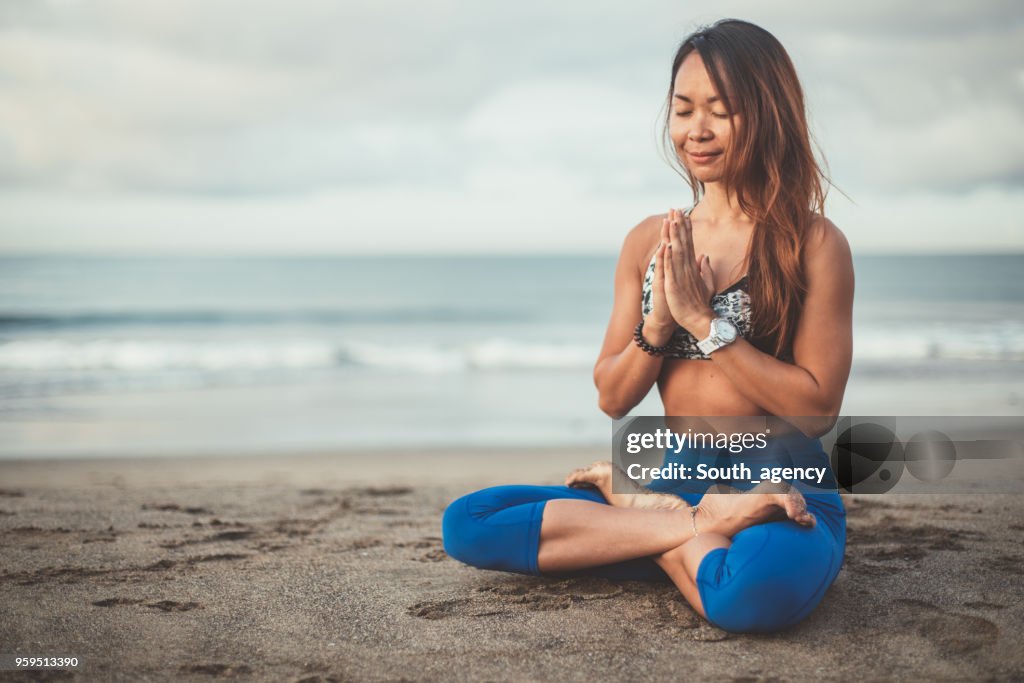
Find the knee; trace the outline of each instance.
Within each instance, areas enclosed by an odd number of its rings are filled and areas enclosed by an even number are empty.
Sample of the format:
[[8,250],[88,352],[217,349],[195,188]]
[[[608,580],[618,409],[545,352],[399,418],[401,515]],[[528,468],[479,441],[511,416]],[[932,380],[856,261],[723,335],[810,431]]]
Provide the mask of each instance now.
[[474,494],[470,493],[457,499],[448,505],[444,512],[442,520],[442,537],[444,549],[447,555],[463,563],[480,568],[487,568],[489,555],[486,551],[486,543],[489,530],[471,512],[471,504]]
[[707,618],[715,625],[732,632],[771,632],[789,628],[807,617],[819,603],[838,572],[842,553],[822,529],[806,530],[787,523],[759,525],[736,536],[728,552],[719,551],[702,563],[698,584]]
[[471,534],[472,521],[467,509],[467,496],[463,496],[450,503],[444,511],[442,521],[442,537],[444,550],[448,556],[465,563],[470,564],[467,558],[468,552],[473,546],[467,537]]
[[760,558],[748,563],[736,572],[725,572],[726,579],[720,583],[706,584],[701,592],[707,618],[722,629],[733,632],[775,632],[791,627],[804,619],[817,606],[834,577],[829,571],[828,557],[802,557],[798,549],[791,548],[792,554],[785,555],[792,561],[783,561],[781,556]]
[[794,625],[804,617],[814,605],[808,605],[807,590],[791,580],[744,583],[729,587],[724,590],[711,590],[703,592],[702,601],[707,619],[716,626],[727,631],[737,633],[779,631]]

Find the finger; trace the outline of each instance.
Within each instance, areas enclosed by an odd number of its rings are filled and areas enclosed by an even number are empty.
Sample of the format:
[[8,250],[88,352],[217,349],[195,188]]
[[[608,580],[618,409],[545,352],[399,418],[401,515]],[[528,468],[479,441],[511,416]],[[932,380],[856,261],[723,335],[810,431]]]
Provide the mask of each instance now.
[[709,259],[706,255],[702,255],[699,268],[699,273],[705,288],[705,297],[708,301],[714,293],[714,276]]
[[669,270],[670,260],[672,257],[672,253],[669,249],[669,244],[662,244],[662,254],[658,259],[658,270],[660,270],[660,276],[662,276],[662,292],[664,293],[667,287],[670,287],[671,279],[670,280]]
[[688,244],[686,238],[684,225],[682,221],[677,219],[670,227],[673,240],[673,250],[681,255],[692,254],[692,241]]
[[670,256],[677,275],[680,279],[685,277],[686,267],[688,260],[683,242],[680,233],[679,223],[675,222],[670,227],[670,233],[672,238]]
[[677,288],[677,280],[675,276],[675,271],[673,267],[673,258],[667,245],[663,251],[662,260],[662,267],[664,279],[664,287],[666,291],[669,290],[675,291]]
[[655,269],[654,280],[653,280],[656,292],[663,290],[664,284],[664,273],[663,264],[665,248],[665,243],[661,242],[656,250],[655,261]]

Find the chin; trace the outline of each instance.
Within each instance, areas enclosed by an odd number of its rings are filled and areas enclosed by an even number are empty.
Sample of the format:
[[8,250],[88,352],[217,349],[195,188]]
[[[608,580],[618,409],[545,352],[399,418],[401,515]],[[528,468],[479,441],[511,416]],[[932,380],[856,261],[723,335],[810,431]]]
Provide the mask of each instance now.
[[691,166],[682,162],[682,166],[687,169],[690,175],[702,183],[717,182],[721,180],[723,175],[721,171],[717,169],[697,166]]
[[695,179],[704,184],[718,182],[722,180],[722,174],[715,172],[711,172],[707,169],[700,168],[696,169],[689,169],[691,174]]

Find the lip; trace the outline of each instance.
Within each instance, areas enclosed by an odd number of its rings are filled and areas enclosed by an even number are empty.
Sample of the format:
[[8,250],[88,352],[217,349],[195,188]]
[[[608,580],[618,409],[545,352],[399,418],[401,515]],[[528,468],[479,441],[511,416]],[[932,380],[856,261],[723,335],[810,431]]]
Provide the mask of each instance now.
[[700,164],[709,163],[721,155],[721,152],[715,152],[702,154],[698,154],[691,151],[686,152],[694,162]]

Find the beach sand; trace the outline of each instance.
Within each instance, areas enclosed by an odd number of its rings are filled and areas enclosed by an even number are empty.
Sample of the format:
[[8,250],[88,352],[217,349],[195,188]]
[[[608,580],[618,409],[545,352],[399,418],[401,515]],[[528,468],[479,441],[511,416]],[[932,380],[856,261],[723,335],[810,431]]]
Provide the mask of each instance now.
[[606,456],[603,449],[504,450],[492,451],[402,451],[254,457],[0,461],[0,654],[80,656],[84,664],[76,671],[0,673],[0,679],[133,681],[234,679],[278,681],[451,680],[537,681],[740,680],[1003,680],[1024,678],[1024,549],[1024,500],[1018,495],[847,496],[849,537],[845,566],[821,605],[807,620],[783,634],[735,636],[699,619],[671,585],[591,579],[544,579],[473,569],[446,557],[441,544],[441,513],[450,500],[475,488],[504,483],[559,484],[568,470]]

